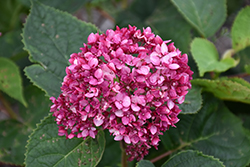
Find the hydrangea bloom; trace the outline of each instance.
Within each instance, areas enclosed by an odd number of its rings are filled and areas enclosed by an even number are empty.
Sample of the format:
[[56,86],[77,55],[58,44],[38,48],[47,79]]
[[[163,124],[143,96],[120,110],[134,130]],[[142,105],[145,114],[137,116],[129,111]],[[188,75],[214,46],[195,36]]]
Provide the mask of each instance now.
[[164,41],[158,36],[155,35],[148,26],[143,32],[135,27],[122,28],[116,27],[116,30],[107,30],[105,34],[91,33],[88,38],[88,43],[81,48],[81,52],[71,54],[69,61],[71,65],[65,69],[67,74],[64,78],[61,89],[62,92],[58,98],[51,97],[52,102],[51,111],[56,118],[56,121],[59,126],[58,135],[64,135],[70,139],[75,137],[84,139],[89,136],[93,138],[97,135],[98,129],[108,129],[116,141],[124,140],[127,144],[126,153],[130,155],[129,160],[137,159],[138,160],[142,159],[148,153],[148,149],[153,146],[157,149],[158,142],[160,141],[159,136],[171,126],[174,126],[179,120],[177,117],[181,110],[177,105],[183,103],[186,94],[191,86],[192,72],[187,64],[188,60],[188,56],[182,53],[169,41]]

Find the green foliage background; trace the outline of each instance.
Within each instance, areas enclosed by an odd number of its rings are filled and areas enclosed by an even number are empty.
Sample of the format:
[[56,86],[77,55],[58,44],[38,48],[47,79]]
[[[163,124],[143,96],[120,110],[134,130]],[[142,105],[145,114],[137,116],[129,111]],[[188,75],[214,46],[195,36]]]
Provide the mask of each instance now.
[[[180,121],[176,124],[177,128],[170,128],[161,138],[159,150],[151,149],[149,155],[139,162],[133,161],[127,165],[132,166],[142,167],[195,166],[249,166],[250,160],[250,115],[249,111],[250,103],[250,57],[250,9],[248,1],[240,0],[140,0],[61,0],[31,0],[8,0],[0,2],[0,60],[0,91],[1,111],[5,111],[9,118],[0,121],[0,162],[4,164],[14,164],[20,166],[100,166],[121,166],[121,150],[118,142],[114,141],[108,131],[100,132],[95,139],[87,138],[84,142],[81,138],[68,140],[57,135],[57,126],[49,112],[51,103],[48,97],[53,96],[57,97],[60,93],[60,88],[70,54],[78,51],[91,32],[102,31],[94,24],[93,10],[98,11],[108,20],[121,27],[126,27],[130,24],[141,28],[150,26],[154,32],[165,40],[171,39],[182,52],[189,54],[189,65],[194,72],[192,84],[192,88],[187,95],[184,103],[180,105],[182,111],[179,117]],[[88,22],[81,21],[72,15],[78,15],[81,10],[86,11]],[[226,48],[219,47],[229,41],[232,45]],[[157,158],[163,156],[162,160]]]

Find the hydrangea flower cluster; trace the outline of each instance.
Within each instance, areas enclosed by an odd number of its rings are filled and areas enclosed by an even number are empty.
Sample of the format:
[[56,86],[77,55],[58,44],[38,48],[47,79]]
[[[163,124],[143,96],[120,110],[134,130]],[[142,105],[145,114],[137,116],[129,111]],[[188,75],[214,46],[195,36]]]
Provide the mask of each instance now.
[[137,159],[138,160],[142,159],[148,153],[148,149],[153,146],[157,149],[160,135],[170,127],[175,125],[179,120],[177,117],[181,111],[177,104],[183,103],[186,94],[191,87],[190,81],[193,73],[188,65],[188,56],[182,53],[169,41],[164,41],[158,36],[151,32],[149,26],[141,32],[134,25],[127,28],[122,28],[116,27],[115,31],[110,29],[106,31],[106,34],[91,33],[88,38],[88,43],[81,48],[81,52],[71,54],[69,61],[72,64],[66,68],[66,75],[64,78],[61,89],[62,92],[58,98],[51,97],[52,102],[51,111],[56,118],[56,121],[59,126],[59,136],[65,136],[70,139],[75,137],[84,139],[89,136],[93,138],[97,135],[98,129],[108,129],[110,133],[114,136],[114,140],[119,141],[123,140],[126,144],[126,152],[129,156],[129,160]]

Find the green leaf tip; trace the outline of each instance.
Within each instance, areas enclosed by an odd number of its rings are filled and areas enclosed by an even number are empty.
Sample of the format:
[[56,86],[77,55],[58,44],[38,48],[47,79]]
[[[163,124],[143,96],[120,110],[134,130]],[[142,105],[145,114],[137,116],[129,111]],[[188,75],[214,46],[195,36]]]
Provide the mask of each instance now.
[[200,38],[196,38],[192,41],[191,46],[191,52],[194,59],[197,64],[199,70],[199,74],[201,77],[204,76],[205,72],[213,72],[211,71],[218,72],[223,72],[231,68],[236,66],[239,62],[239,60],[236,60],[229,56],[225,57],[219,61],[219,55],[216,48],[213,43],[207,40],[207,39]]
[[236,17],[232,27],[231,33],[232,39],[232,45],[233,49],[237,52],[244,49],[249,46],[250,46],[250,24],[249,20],[250,16],[250,6],[248,6],[246,7],[240,11]]
[[27,107],[28,104],[27,103],[24,97],[23,93],[22,80],[20,72],[18,66],[13,62],[9,59],[1,57],[0,58],[0,90],[6,93],[6,94],[22,103],[23,105]]

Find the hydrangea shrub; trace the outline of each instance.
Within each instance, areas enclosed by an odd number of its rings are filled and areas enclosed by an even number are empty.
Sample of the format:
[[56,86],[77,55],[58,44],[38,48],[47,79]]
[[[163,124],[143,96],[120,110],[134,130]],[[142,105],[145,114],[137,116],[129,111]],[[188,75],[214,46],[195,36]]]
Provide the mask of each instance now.
[[[245,1],[219,0],[168,0],[133,0],[128,3],[124,0],[103,0],[99,1],[75,0],[52,1],[48,0],[13,1],[0,1],[0,80],[0,111],[0,117],[7,116],[5,120],[0,120],[0,165],[11,164],[18,166],[78,167],[82,166],[95,167],[115,166],[128,167],[154,167],[191,166],[248,167],[250,162],[250,126],[249,121],[250,87],[249,80],[250,68],[249,49],[250,9]],[[105,21],[114,23],[114,27],[104,28],[99,24],[104,20],[92,18],[91,12],[84,13],[85,22],[66,12],[77,12],[72,15],[80,18],[84,9],[98,13]],[[21,103],[16,107],[16,102]]]
[[[126,152],[130,156],[129,160],[136,158],[140,160],[148,154],[148,150],[152,145],[156,148],[160,140],[158,135],[162,135],[170,126],[174,126],[179,120],[177,116],[181,111],[177,104],[183,103],[186,95],[191,87],[190,81],[193,73],[188,65],[188,56],[175,47],[173,42],[168,41],[164,41],[158,36],[151,32],[151,28],[148,27],[142,31],[133,26],[129,26],[129,28],[122,28],[116,27],[116,30],[107,30],[105,34],[91,33],[88,37],[88,43],[82,45],[85,47],[80,48],[81,52],[71,54],[69,61],[71,65],[65,69],[67,74],[64,78],[61,88],[62,92],[58,98],[51,97],[53,104],[51,111],[56,118],[56,121],[59,126],[59,136],[65,136],[70,139],[74,137],[86,139],[89,136],[94,139],[99,129],[108,129],[116,141],[124,140],[127,145]],[[68,133],[69,128],[71,132]]]

